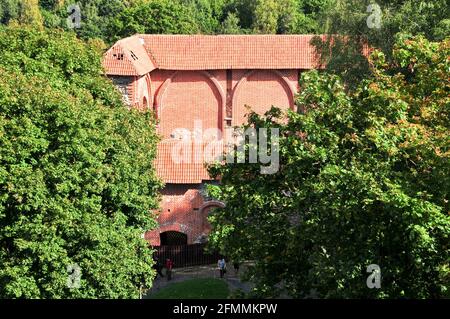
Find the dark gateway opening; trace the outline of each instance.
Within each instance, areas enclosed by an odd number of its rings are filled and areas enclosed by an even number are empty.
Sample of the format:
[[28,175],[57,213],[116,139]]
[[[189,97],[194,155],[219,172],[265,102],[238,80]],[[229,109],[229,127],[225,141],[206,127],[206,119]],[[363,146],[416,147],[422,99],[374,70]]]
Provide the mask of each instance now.
[[165,231],[167,232],[162,232],[160,235],[160,244],[161,246],[165,246],[170,245],[168,246],[181,245],[187,245],[187,235],[183,233],[175,231]]

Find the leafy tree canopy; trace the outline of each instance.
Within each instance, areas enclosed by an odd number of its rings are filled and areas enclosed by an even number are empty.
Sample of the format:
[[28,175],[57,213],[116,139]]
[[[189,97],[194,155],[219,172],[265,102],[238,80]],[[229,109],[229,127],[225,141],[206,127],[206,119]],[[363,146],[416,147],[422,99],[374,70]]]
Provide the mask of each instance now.
[[[338,76],[311,71],[303,74],[301,92],[297,98],[298,112],[289,112],[286,119],[281,117],[279,109],[272,109],[264,118],[251,113],[248,127],[280,128],[280,170],[274,175],[260,175],[260,163],[214,165],[209,169],[213,175],[221,177],[221,185],[208,188],[211,195],[226,202],[226,209],[216,209],[210,218],[213,228],[211,242],[233,259],[248,259],[256,262],[247,275],[257,284],[254,293],[258,296],[272,296],[283,290],[292,297],[421,298],[449,296],[450,271],[449,258],[450,221],[449,210],[450,170],[450,142],[449,138],[450,96],[449,69],[450,41],[430,42],[422,36],[412,38],[401,35],[393,48],[393,64],[386,63],[386,56],[380,51],[374,52],[371,59],[373,78],[362,82],[352,94],[347,92]],[[374,263],[381,267],[381,289],[368,289],[366,267]]]
[[175,1],[162,0],[157,1],[141,2],[134,6],[127,8],[118,14],[112,23],[111,27],[113,39],[116,40],[137,33],[145,33],[186,34],[199,33],[200,29],[191,12],[188,7]]
[[[324,29],[318,17],[325,13],[335,0],[178,0],[80,0],[75,2],[79,6],[81,15],[80,26],[72,29],[80,38],[87,39],[99,38],[110,44],[120,38],[139,32],[151,33],[188,34],[196,33],[209,34],[228,33],[232,34],[247,33],[321,33]],[[25,25],[30,24],[40,27],[60,28],[70,32],[67,18],[73,15],[67,10],[74,2],[62,0],[4,0],[0,5],[0,23],[7,24],[15,21]]]
[[[140,284],[150,287],[153,276],[151,252],[141,235],[156,224],[150,213],[158,204],[158,190],[161,185],[152,167],[157,138],[152,115],[126,109],[112,83],[102,76],[101,57],[94,43],[85,44],[69,33],[10,27],[0,27],[0,49],[2,56],[0,63],[0,187],[0,298],[137,298]],[[76,264],[81,268],[80,287],[70,289],[68,285],[69,275],[67,267]]]
[[335,74],[339,74],[351,88],[355,88],[361,80],[370,74],[369,65],[366,58],[362,56],[362,49],[364,45],[379,49],[384,52],[388,61],[392,59],[392,51],[396,38],[397,33],[401,32],[412,35],[422,35],[432,41],[439,41],[450,36],[450,8],[448,0],[363,0],[335,0],[335,4],[331,6],[320,14],[322,23],[325,27],[325,32],[331,36],[325,41],[316,40],[316,44],[324,62],[326,62],[328,71]]

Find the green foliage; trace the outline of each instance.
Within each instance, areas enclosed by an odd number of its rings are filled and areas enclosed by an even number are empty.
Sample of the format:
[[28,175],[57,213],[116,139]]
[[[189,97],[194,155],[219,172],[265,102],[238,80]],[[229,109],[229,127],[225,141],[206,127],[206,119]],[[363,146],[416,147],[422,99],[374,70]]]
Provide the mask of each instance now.
[[0,22],[4,24],[6,24],[10,22],[10,21],[18,18],[20,9],[19,2],[18,0],[3,0],[0,4]]
[[[81,24],[79,28],[75,28],[74,30],[82,39],[96,38],[100,38],[106,41],[111,37],[110,23],[113,23],[119,14],[134,3],[134,1],[108,0],[82,0],[75,2],[79,5],[81,14]],[[63,27],[67,30],[66,18],[70,15],[67,11],[68,6],[73,3],[68,2],[58,10],[54,10],[61,19]]]
[[21,24],[30,25],[34,27],[41,28],[42,28],[43,24],[43,20],[39,6],[38,1],[39,0],[22,0],[20,3],[20,8],[19,21]]
[[[396,34],[400,32],[412,35],[422,35],[433,41],[439,41],[450,35],[450,26],[449,22],[450,8],[447,0],[381,0],[377,1],[367,0],[335,0],[335,5],[330,6],[321,16],[322,23],[326,28],[326,33],[333,36],[333,40],[329,39],[324,42],[320,41],[316,43],[329,72],[341,75],[345,82],[353,88],[357,86],[359,82],[370,74],[369,66],[361,53],[364,44],[382,50],[386,55],[389,62],[392,58],[391,54],[396,38]],[[367,12],[368,4],[377,3],[381,10],[381,28],[368,28],[367,19],[374,13]],[[335,35],[346,36],[337,38]]]
[[319,17],[327,12],[328,8],[333,4],[334,0],[282,0],[279,1],[280,7],[280,13],[278,25],[278,33],[301,34],[312,34],[323,33],[326,29],[321,25]]
[[276,33],[279,15],[279,6],[275,0],[257,0],[255,8],[254,13],[253,29],[255,33],[272,34]]
[[[387,64],[385,55],[378,50],[371,56],[373,79],[363,81],[353,93],[348,93],[339,77],[314,71],[302,74],[302,88],[297,98],[298,113],[289,112],[285,120],[280,121],[279,110],[273,108],[264,118],[251,113],[248,126],[257,127],[278,127],[280,131],[280,170],[274,175],[260,175],[260,163],[216,165],[210,168],[211,173],[221,176],[222,185],[210,187],[210,193],[227,203],[225,209],[216,209],[209,219],[214,227],[209,240],[231,258],[249,259],[256,262],[247,275],[257,285],[253,296],[272,297],[284,289],[291,297],[364,298],[436,298],[449,296],[450,276],[450,230],[449,201],[450,179],[450,141],[448,137],[450,112],[450,84],[448,80],[450,47],[449,39],[439,43],[429,42],[423,37],[410,38],[402,35],[392,51],[393,64]],[[368,289],[366,266],[377,263],[381,268],[381,289]]]
[[37,28],[42,28],[43,24],[43,19],[38,2],[38,0],[3,0],[0,4],[0,23],[8,24],[14,21],[18,22],[25,25],[31,25]]
[[59,28],[74,32],[84,40],[98,38],[110,44],[119,39],[137,33],[200,34],[210,34],[273,33],[288,34],[303,33],[319,33],[324,30],[318,18],[335,0],[177,0],[80,0],[75,2],[81,9],[81,27],[68,30],[67,19],[70,15],[68,8],[73,2],[61,0],[3,0],[0,4],[0,23],[7,24],[16,20],[23,24],[33,24],[40,27]]
[[239,25],[239,20],[238,16],[234,13],[230,12],[229,14],[228,12],[227,18],[223,21],[220,33],[223,34],[239,34],[243,32]]
[[186,7],[177,2],[166,0],[156,0],[158,1],[143,2],[128,8],[118,14],[111,26],[112,33],[115,40],[137,33],[146,33],[185,34],[190,34],[200,32],[199,27],[191,14],[190,10]]
[[320,14],[326,12],[327,8],[333,3],[333,0],[319,0],[315,1],[299,0],[261,0],[257,1],[243,0],[231,0],[225,6],[225,12],[231,12],[237,14],[245,33],[269,33],[290,34],[321,33],[323,30],[318,18]]
[[[159,204],[158,191],[161,185],[152,167],[157,139],[152,115],[126,109],[121,101],[121,97],[112,84],[102,76],[101,56],[95,43],[84,44],[72,34],[58,31],[42,32],[32,29],[0,27],[0,49],[3,57],[0,63],[0,196],[0,298],[138,298],[140,284],[150,287],[154,275],[150,250],[141,235],[156,224],[150,213]],[[81,288],[69,289],[67,266],[74,263],[81,267]]]
[[190,15],[192,16],[202,33],[208,34],[212,34],[217,33],[220,28],[223,11],[224,4],[224,0],[181,0],[181,3],[187,6],[191,12]]
[[197,279],[192,279],[172,284],[160,290],[153,295],[150,295],[150,299],[226,299],[229,294],[229,289],[226,281],[220,279],[210,278],[199,278]]

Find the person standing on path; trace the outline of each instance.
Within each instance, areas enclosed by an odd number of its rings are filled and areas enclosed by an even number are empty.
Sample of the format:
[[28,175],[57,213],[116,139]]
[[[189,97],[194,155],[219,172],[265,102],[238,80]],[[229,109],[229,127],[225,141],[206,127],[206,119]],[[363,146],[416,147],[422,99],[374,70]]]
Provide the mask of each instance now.
[[226,273],[226,263],[224,258],[218,260],[218,268],[220,272],[220,278],[223,278],[225,273]]
[[239,271],[240,264],[239,262],[235,260],[233,263],[234,271],[235,271],[235,275],[237,275]]
[[168,258],[167,260],[166,258],[166,271],[167,279],[169,282],[172,278],[172,269],[174,264],[172,260]]

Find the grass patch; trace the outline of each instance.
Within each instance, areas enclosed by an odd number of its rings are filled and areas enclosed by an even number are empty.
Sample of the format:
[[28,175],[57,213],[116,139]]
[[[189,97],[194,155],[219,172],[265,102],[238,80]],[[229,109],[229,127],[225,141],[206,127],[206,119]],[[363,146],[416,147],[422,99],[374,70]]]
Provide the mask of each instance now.
[[228,297],[229,293],[229,289],[227,283],[223,280],[211,278],[200,278],[198,279],[192,279],[181,282],[171,284],[150,296],[150,299],[224,299]]

